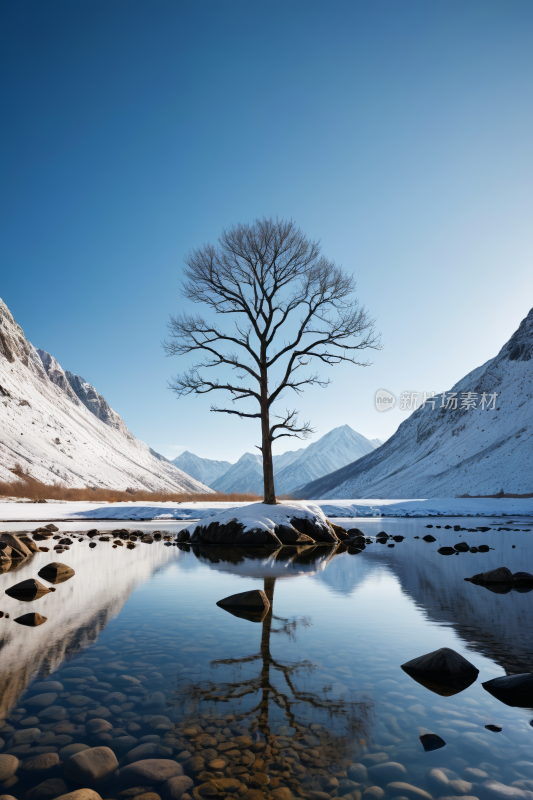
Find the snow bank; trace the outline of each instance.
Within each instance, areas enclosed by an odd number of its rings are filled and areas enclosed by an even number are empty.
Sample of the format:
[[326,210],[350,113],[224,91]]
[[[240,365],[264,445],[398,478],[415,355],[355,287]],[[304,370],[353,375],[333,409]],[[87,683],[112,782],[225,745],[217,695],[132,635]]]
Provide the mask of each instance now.
[[[174,520],[202,520],[214,517],[222,512],[232,512],[231,517],[238,511],[240,519],[246,507],[260,506],[264,504],[210,502],[206,501],[183,504],[169,503],[139,503],[52,502],[41,504],[22,502],[5,501],[0,503],[0,521],[10,521],[99,520],[109,519],[128,521],[158,520],[162,522]],[[279,506],[270,506],[267,516],[274,521],[278,509],[292,506],[310,509],[319,508],[327,518],[388,517],[419,517],[516,516],[533,517],[533,499],[442,498],[438,499],[412,499],[406,500],[368,499],[348,500],[296,501]],[[250,509],[249,515],[257,513]]]

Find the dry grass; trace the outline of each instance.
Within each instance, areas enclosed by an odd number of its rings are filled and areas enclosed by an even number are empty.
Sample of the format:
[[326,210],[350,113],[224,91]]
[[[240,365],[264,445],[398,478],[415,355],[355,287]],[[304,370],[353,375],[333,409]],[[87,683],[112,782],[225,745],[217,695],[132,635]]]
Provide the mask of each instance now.
[[258,502],[263,500],[262,496],[251,494],[227,494],[219,493],[203,494],[168,492],[153,492],[129,488],[124,491],[89,487],[79,488],[69,488],[59,484],[47,484],[36,480],[23,471],[22,467],[18,465],[11,470],[19,480],[12,482],[0,481],[0,498],[5,497],[25,499],[35,502],[47,500],[113,502],[145,501],[150,502],[191,502],[198,501],[221,502]]

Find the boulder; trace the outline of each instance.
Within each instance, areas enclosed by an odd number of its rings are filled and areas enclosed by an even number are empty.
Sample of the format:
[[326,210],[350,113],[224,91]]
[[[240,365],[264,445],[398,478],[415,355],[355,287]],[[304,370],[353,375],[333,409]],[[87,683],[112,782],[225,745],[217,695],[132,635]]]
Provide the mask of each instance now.
[[108,747],[100,746],[81,751],[69,757],[65,763],[64,768],[64,773],[65,777],[77,783],[94,784],[105,780],[113,774],[118,767],[118,762],[114,752]]
[[62,779],[56,778],[49,778],[26,792],[25,796],[27,800],[51,800],[67,793],[68,792],[68,788],[66,784]]
[[501,567],[482,573],[477,574],[469,578],[465,578],[465,580],[476,583],[513,583],[513,575],[509,569],[505,567]]
[[43,567],[37,574],[44,579],[53,584],[61,583],[71,578],[75,573],[74,569],[66,565],[59,562],[53,562]]
[[446,742],[439,736],[435,734],[431,733],[426,733],[428,734],[423,734],[419,737],[425,752],[430,752],[441,748],[445,746]]
[[470,546],[465,542],[461,542],[454,545],[454,549],[458,552],[467,552],[470,550]]
[[520,572],[513,573],[513,582],[521,584],[533,584],[533,575],[527,572],[518,571]]
[[0,754],[0,782],[5,781],[13,776],[16,772],[19,766],[19,760],[16,756],[8,754]]
[[34,578],[31,578],[18,583],[4,591],[9,596],[15,599],[25,601],[31,601],[39,598],[52,591]]
[[127,786],[150,785],[168,782],[170,779],[182,776],[183,772],[181,765],[174,761],[169,759],[146,759],[129,764],[118,771],[117,776],[122,784]]
[[164,782],[160,788],[160,794],[163,800],[180,800],[183,794],[189,791],[194,785],[193,780],[187,776],[182,775],[173,777]]
[[506,705],[514,707],[528,708],[533,706],[533,673],[523,673],[509,676],[502,676],[482,683],[483,688],[488,692]]
[[47,621],[47,618],[35,612],[31,612],[21,616],[15,619],[14,621],[19,624],[30,627],[36,627],[42,624]]
[[51,769],[60,763],[59,757],[56,752],[50,752],[46,753],[42,753],[29,758],[24,761],[21,767],[21,770],[28,773],[41,772]]
[[58,800],[102,800],[101,796],[97,792],[87,788],[83,788],[60,796],[55,799]]
[[436,538],[430,534],[428,534],[421,538],[425,541],[430,543],[436,541]]
[[456,553],[457,551],[452,547],[445,546],[440,548],[439,548],[437,552],[442,555],[452,555]]
[[183,530],[178,532],[177,537],[177,541],[180,542],[188,542],[190,538],[190,532],[186,530]]
[[270,603],[265,593],[262,589],[258,589],[236,594],[225,598],[217,602],[218,606],[224,609],[242,611],[253,614],[262,615],[270,609]]
[[15,535],[11,533],[0,533],[0,542],[3,542],[12,549],[13,555],[17,555],[18,558],[26,558],[32,555],[32,551]]
[[403,664],[401,668],[415,680],[441,696],[451,696],[464,690],[476,680],[479,670],[462,656],[450,648],[440,648],[440,649],[421,656]]
[[239,510],[237,517],[235,509],[222,512],[213,519],[189,527],[191,544],[227,545],[258,547],[277,550],[282,546],[299,546],[303,544],[321,544],[336,545],[339,541],[331,524],[324,515],[320,507],[309,503],[286,502],[273,505],[258,503],[251,504]]

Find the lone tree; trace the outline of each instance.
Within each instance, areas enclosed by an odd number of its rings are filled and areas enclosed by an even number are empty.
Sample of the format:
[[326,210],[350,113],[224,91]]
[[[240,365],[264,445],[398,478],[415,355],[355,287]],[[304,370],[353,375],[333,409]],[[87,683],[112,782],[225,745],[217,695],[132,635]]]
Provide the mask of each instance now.
[[[190,252],[186,258],[185,280],[182,285],[182,296],[193,302],[208,306],[214,314],[208,319],[196,314],[182,313],[171,316],[168,324],[169,338],[162,344],[168,355],[184,355],[201,351],[203,358],[171,381],[170,386],[178,396],[199,395],[221,390],[230,392],[233,408],[211,405],[211,411],[261,420],[264,487],[264,503],[276,504],[271,442],[285,436],[308,437],[313,431],[308,422],[299,423],[296,409],[287,409],[283,415],[274,415],[272,408],[288,389],[300,394],[306,385],[328,386],[330,379],[324,380],[316,373],[303,374],[304,369],[315,359],[329,366],[344,362],[366,367],[371,362],[359,360],[359,351],[380,348],[379,336],[374,329],[374,322],[355,298],[355,279],[321,254],[320,242],[308,239],[292,220],[256,219],[251,225],[239,224],[223,231],[217,245],[207,244]],[[233,326],[217,324],[216,315],[232,315]],[[215,366],[229,369],[222,379],[210,375]],[[242,410],[242,401],[255,400],[259,408]]]

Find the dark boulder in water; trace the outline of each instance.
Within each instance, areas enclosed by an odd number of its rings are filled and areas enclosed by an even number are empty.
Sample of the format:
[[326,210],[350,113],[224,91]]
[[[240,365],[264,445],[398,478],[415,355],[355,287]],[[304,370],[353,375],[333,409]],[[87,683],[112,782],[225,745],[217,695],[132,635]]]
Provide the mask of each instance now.
[[16,623],[30,627],[36,627],[42,624],[47,621],[47,618],[35,612],[31,613],[28,613],[19,617],[14,620]]
[[456,553],[455,549],[452,547],[440,547],[437,552],[443,555],[452,555]]
[[476,583],[495,583],[493,584],[502,583],[500,584],[508,583],[513,583],[513,575],[509,569],[505,567],[501,567],[482,573],[477,574],[469,578],[465,578],[465,580]]
[[39,576],[53,584],[61,583],[69,579],[75,575],[75,571],[70,567],[59,562],[53,562],[43,567],[38,573]]
[[455,545],[454,544],[454,549],[458,552],[467,552],[470,550],[470,546],[465,542],[461,542]]
[[514,583],[533,584],[533,575],[527,572],[520,571],[512,574],[513,579]]
[[446,742],[439,736],[432,733],[423,734],[419,737],[425,752],[430,752],[441,748],[445,746]]
[[502,730],[502,726],[495,724],[488,724],[484,727],[488,730],[494,732],[501,732]]
[[27,601],[38,599],[51,591],[37,580],[32,578],[21,582],[5,590],[5,593],[9,596],[18,600]]
[[515,675],[498,677],[489,681],[482,683],[483,688],[493,696],[508,706],[526,708],[533,707],[533,673],[522,673]]
[[239,616],[242,612],[246,615],[252,615],[257,618],[263,618],[270,608],[270,604],[268,598],[263,590],[253,590],[236,594],[223,599],[217,602],[218,606]]
[[442,696],[451,696],[460,692],[467,688],[476,680],[479,670],[465,658],[455,651],[445,647],[414,659],[401,665],[402,669],[415,680],[434,692]]
[[424,541],[431,543],[436,541],[436,538],[430,534],[428,534],[423,537],[422,537]]

